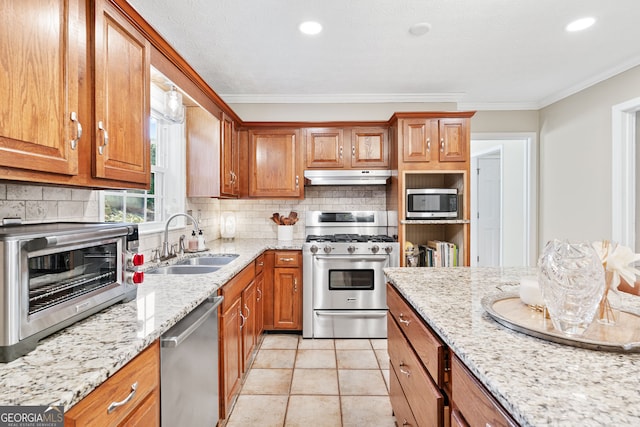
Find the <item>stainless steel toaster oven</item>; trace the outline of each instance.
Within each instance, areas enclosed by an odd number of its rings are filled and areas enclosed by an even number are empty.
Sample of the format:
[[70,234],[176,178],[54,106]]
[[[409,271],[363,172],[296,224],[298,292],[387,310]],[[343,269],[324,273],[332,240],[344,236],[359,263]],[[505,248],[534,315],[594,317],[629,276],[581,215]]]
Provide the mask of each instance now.
[[145,261],[138,253],[138,230],[136,224],[112,223],[49,223],[47,224],[11,225],[0,227],[0,362],[7,362],[22,356],[35,348],[39,340],[75,322],[118,302],[133,300],[137,294],[137,283],[143,282],[143,273],[135,270]]

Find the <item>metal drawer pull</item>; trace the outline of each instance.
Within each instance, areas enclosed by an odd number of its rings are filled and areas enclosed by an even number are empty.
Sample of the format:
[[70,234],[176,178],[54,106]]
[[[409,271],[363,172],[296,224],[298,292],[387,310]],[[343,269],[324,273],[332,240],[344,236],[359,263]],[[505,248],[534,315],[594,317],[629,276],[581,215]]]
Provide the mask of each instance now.
[[246,318],[245,317],[240,310],[240,314],[241,320],[240,329],[244,329],[242,328],[244,327]]
[[128,403],[128,402],[132,400],[136,392],[138,386],[138,382],[137,381],[131,385],[131,391],[129,395],[123,400],[119,402],[112,402],[108,407],[108,412],[109,414],[119,407],[124,405]]
[[441,150],[439,151],[444,152],[444,138],[441,138]]
[[71,149],[74,150],[76,149],[78,141],[79,141],[82,135],[82,129],[83,131],[81,124],[78,119],[77,114],[76,112],[71,112],[70,117],[71,122],[76,122],[77,131],[76,132],[76,137],[70,141]]
[[343,146],[340,146],[339,151],[339,158],[342,159],[343,157]]
[[250,316],[250,310],[247,305],[248,304],[245,304],[245,308],[247,312],[246,318],[248,319]]
[[410,371],[401,368],[407,365],[404,364],[404,362],[400,362],[399,366],[400,368],[400,372],[408,377],[410,377],[411,374]]
[[411,321],[409,320],[404,319],[403,314],[401,313],[398,320],[399,322],[408,326],[409,325]]
[[408,426],[409,424],[407,420],[405,419],[403,419],[403,421],[402,425],[404,426]]
[[430,152],[430,147],[431,145],[430,138],[427,138],[427,151]]
[[262,297],[262,292],[260,288],[257,288],[258,295],[257,300],[258,301],[260,301]]
[[280,258],[280,261],[283,262],[290,262],[295,260],[295,258]]

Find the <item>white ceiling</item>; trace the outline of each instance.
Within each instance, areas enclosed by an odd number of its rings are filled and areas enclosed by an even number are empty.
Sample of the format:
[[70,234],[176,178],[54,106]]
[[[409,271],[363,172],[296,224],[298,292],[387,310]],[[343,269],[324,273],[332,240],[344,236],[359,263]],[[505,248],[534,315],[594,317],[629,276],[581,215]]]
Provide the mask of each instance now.
[[[128,0],[226,102],[457,102],[460,109],[537,109],[634,66],[640,64],[640,0],[183,0]],[[571,20],[591,15],[597,19],[594,26],[580,33],[568,33],[563,29]],[[324,31],[315,37],[299,34],[298,25],[305,20],[316,20],[323,25]],[[420,38],[409,34],[409,26],[419,22],[430,22],[432,30]]]

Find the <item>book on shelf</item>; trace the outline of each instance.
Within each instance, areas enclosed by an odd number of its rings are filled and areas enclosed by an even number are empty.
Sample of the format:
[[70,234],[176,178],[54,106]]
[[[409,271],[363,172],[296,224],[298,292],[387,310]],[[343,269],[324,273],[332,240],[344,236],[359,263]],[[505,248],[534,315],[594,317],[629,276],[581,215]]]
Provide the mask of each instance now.
[[455,267],[459,265],[459,254],[457,245],[451,242],[436,240],[431,240],[427,242],[425,250],[425,266],[430,267]]

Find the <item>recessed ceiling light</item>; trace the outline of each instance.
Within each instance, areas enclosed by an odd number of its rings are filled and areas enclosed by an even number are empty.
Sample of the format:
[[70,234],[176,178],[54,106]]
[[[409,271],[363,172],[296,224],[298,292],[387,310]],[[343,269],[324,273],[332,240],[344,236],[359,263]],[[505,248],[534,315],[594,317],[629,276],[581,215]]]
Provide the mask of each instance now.
[[587,17],[578,19],[570,23],[565,27],[566,31],[571,32],[581,31],[586,29],[592,26],[595,22],[595,18],[591,17]]
[[420,36],[425,34],[430,31],[432,25],[426,22],[420,22],[422,23],[417,23],[413,25],[409,28],[409,33],[415,36]]
[[313,21],[308,21],[301,23],[299,26],[299,30],[304,34],[311,35],[315,35],[321,32],[322,30],[322,26],[320,23]]

